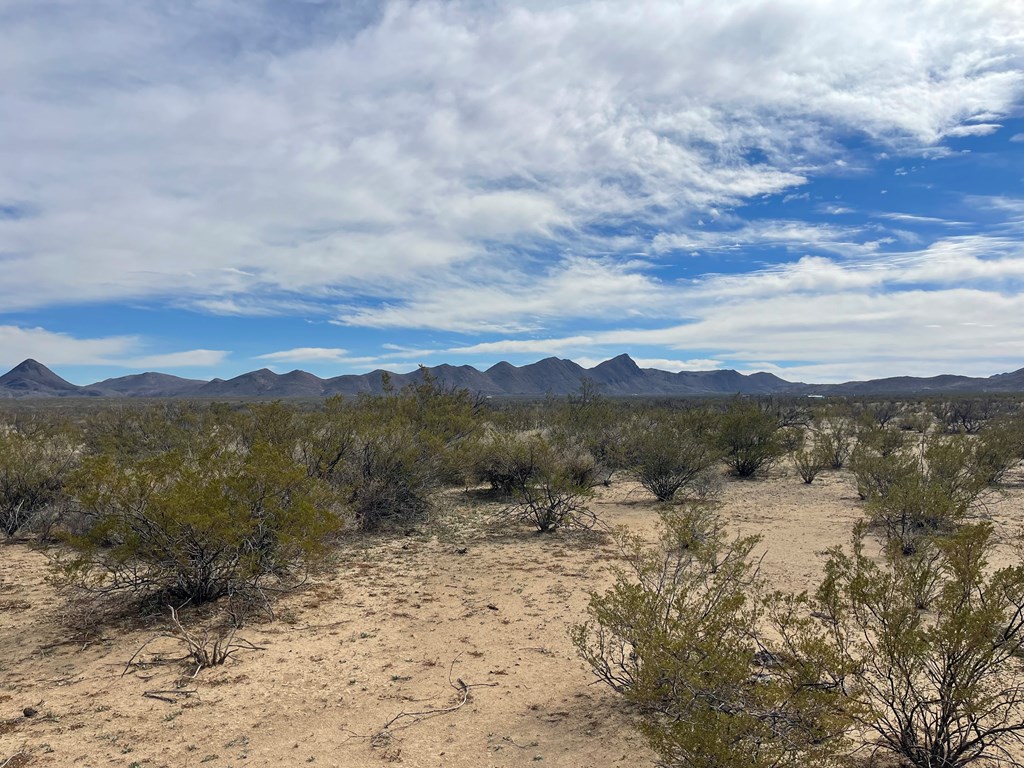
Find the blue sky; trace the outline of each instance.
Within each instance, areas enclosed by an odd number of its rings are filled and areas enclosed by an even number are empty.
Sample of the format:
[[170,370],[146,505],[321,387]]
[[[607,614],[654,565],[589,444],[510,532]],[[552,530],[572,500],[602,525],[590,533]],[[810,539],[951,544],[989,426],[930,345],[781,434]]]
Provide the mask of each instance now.
[[5,0],[0,12],[0,368],[34,356],[77,384],[152,369],[201,378],[227,377],[260,367],[334,375],[445,362],[485,367],[503,359],[519,364],[556,354],[589,365],[623,352],[658,368],[766,370],[792,380],[827,382],[901,374],[989,374],[1024,368],[1024,2],[966,2],[386,2],[254,0]]

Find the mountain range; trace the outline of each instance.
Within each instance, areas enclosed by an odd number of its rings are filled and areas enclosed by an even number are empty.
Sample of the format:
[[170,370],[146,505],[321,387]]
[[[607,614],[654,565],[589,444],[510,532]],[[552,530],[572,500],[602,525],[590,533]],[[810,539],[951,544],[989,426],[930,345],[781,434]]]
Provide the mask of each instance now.
[[[463,388],[488,396],[527,396],[562,395],[577,392],[584,377],[596,383],[599,393],[615,396],[701,396],[738,394],[843,395],[890,395],[1024,392],[1024,369],[983,378],[949,375],[924,378],[907,376],[832,384],[812,384],[789,382],[769,373],[742,374],[734,370],[686,371],[676,373],[638,366],[628,355],[623,354],[587,369],[569,360],[552,357],[519,367],[501,361],[483,372],[471,366],[440,365],[425,369],[442,385]],[[228,379],[196,380],[152,372],[113,378],[80,387],[67,381],[36,360],[28,359],[0,377],[0,398],[48,397],[124,397],[149,398],[178,397],[223,399],[317,397],[383,392],[382,371],[323,379],[298,369],[281,375],[265,368]],[[404,374],[387,372],[396,390],[421,378],[420,370]]]

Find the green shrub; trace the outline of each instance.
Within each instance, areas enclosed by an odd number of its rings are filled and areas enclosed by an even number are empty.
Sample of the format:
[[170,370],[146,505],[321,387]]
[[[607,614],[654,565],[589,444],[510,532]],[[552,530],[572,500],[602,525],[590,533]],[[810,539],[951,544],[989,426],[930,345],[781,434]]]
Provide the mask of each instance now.
[[[846,687],[851,711],[865,733],[873,735],[874,748],[893,754],[903,766],[957,768],[972,765],[1019,765],[1007,750],[1024,738],[1024,564],[989,570],[986,559],[992,548],[992,526],[981,524],[962,527],[954,536],[936,543],[933,555],[912,562],[917,575],[909,579],[907,559],[892,551],[879,562],[863,552],[862,532],[855,536],[852,553],[833,549],[826,567],[826,576],[816,596],[817,608],[831,634],[831,645],[856,671]],[[922,582],[926,593],[928,610],[922,610]]]
[[524,465],[532,469],[528,472],[521,474],[512,487],[512,502],[502,511],[505,518],[529,524],[545,533],[564,528],[590,528],[596,521],[596,517],[589,509],[588,504],[596,479],[596,465],[591,455],[578,445],[554,440],[543,435],[533,434],[524,439]]
[[479,482],[486,482],[496,494],[506,498],[512,497],[516,489],[530,482],[538,471],[537,456],[529,434],[520,432],[492,430],[479,442],[477,454],[473,463],[473,476]]
[[870,500],[868,507],[869,518],[873,526],[882,533],[887,545],[896,547],[904,554],[912,554],[918,550],[923,542],[934,537],[953,533],[963,520],[966,510],[941,484],[930,481],[927,475],[915,467],[906,474],[896,478],[883,495]]
[[820,420],[815,429],[815,436],[816,448],[826,463],[827,468],[837,470],[843,467],[850,455],[853,445],[853,430],[848,420],[840,415],[830,415]]
[[862,500],[880,499],[886,496],[893,485],[901,479],[919,470],[919,462],[912,453],[901,450],[886,454],[878,453],[868,441],[860,441],[851,453],[849,468],[855,477],[858,494]]
[[923,470],[928,482],[936,486],[955,503],[963,515],[989,484],[990,473],[989,468],[980,462],[977,450],[982,441],[961,434],[947,437],[936,436],[925,442],[922,452]]
[[906,439],[901,431],[872,424],[863,427],[857,431],[856,444],[853,450],[867,450],[884,458],[899,452],[905,447]]
[[764,411],[754,402],[737,398],[732,401],[719,421],[717,438],[719,449],[726,463],[737,476],[747,478],[767,471],[785,452],[779,423],[771,414]]
[[899,429],[909,432],[916,432],[922,434],[927,434],[933,424],[933,420],[930,414],[922,412],[907,412],[897,420]]
[[261,442],[246,451],[226,450],[212,439],[202,451],[172,450],[162,454],[127,457],[107,452],[86,458],[70,480],[83,516],[84,532],[66,537],[72,554],[61,563],[63,576],[72,583],[106,592],[126,591],[200,603],[237,593],[259,596],[266,581],[283,577],[300,564],[314,562],[324,553],[324,538],[339,525],[329,510],[321,486],[310,480],[300,463]]
[[901,403],[897,401],[888,400],[871,403],[865,408],[864,415],[869,422],[880,428],[885,428],[899,416],[903,411],[905,406]]
[[[432,509],[434,494],[443,485],[463,482],[472,455],[475,435],[481,426],[483,401],[466,390],[442,386],[422,367],[418,380],[396,393],[385,387],[385,395],[360,397],[350,433],[343,425],[334,437],[336,448],[351,452],[351,459],[341,473],[340,482],[346,488],[357,523],[363,530],[376,530],[387,525],[408,525],[422,522]],[[344,425],[345,414],[334,415]]]
[[598,386],[591,380],[584,376],[577,392],[568,396],[564,401],[552,401],[547,404],[548,415],[543,421],[545,429],[558,440],[579,445],[594,459],[594,475],[602,485],[610,485],[612,477],[616,471],[626,468],[628,463],[625,444],[631,427],[628,407],[600,394]]
[[974,452],[979,471],[987,484],[993,485],[1002,482],[1009,471],[1024,458],[1024,419],[1018,417],[998,419],[986,424],[977,439]]
[[171,451],[199,450],[216,434],[224,445],[238,440],[236,425],[237,412],[221,403],[205,406],[183,401],[174,400],[156,405],[142,406],[134,404],[110,406],[90,415],[84,426],[84,451],[88,454],[105,454],[132,458],[156,455]]
[[439,485],[438,467],[440,460],[430,443],[425,444],[412,426],[394,420],[373,426],[363,425],[358,435],[354,458],[348,468],[346,480],[350,503],[358,526],[365,531],[374,531],[390,525],[408,526],[423,522],[433,507],[433,495]]
[[819,473],[829,465],[829,460],[823,451],[816,445],[801,446],[793,450],[790,454],[793,464],[804,484],[812,484]]
[[41,427],[36,425],[31,429],[0,429],[0,531],[10,537],[26,529],[47,528],[55,522],[64,499],[63,490],[66,477],[77,459],[76,436],[65,427]]
[[639,483],[659,500],[665,502],[673,500],[681,490],[690,490],[701,485],[701,480],[713,471],[719,459],[718,453],[703,413],[698,411],[674,412],[663,410],[635,424],[626,444],[626,453],[631,471]]
[[336,486],[344,484],[347,470],[354,459],[357,443],[358,412],[340,396],[334,396],[325,399],[321,408],[301,417],[301,425],[297,439],[297,452],[299,461],[305,466],[308,475]]
[[759,596],[752,553],[758,542],[757,537],[729,538],[707,506],[691,505],[664,512],[661,544],[653,548],[637,537],[623,533],[618,536],[625,562],[609,592],[591,595],[586,623],[571,628],[571,640],[596,677],[620,693],[637,709],[639,728],[663,765],[720,768],[837,765],[845,744],[847,717],[837,706],[841,687],[821,632],[811,620],[800,615],[803,599]]

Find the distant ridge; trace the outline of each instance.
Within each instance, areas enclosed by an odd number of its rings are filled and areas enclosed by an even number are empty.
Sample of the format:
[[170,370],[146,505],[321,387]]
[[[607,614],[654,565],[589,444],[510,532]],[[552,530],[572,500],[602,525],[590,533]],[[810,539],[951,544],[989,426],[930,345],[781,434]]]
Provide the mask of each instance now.
[[[590,378],[602,393],[614,396],[681,396],[801,394],[846,395],[889,395],[1024,392],[1024,369],[983,378],[949,375],[922,378],[905,376],[837,384],[809,384],[789,382],[769,373],[742,374],[733,370],[671,372],[641,368],[624,353],[586,370],[573,361],[551,357],[520,367],[502,361],[482,372],[471,366],[439,365],[425,369],[442,385],[463,388],[488,396],[525,396],[564,395],[577,391],[583,378]],[[382,371],[323,379],[299,369],[281,375],[265,368],[229,379],[197,380],[150,372],[109,379],[85,387],[71,384],[37,361],[28,359],[0,377],[0,398],[97,397],[160,398],[164,397],[229,398],[314,398],[337,394],[350,395],[382,392]],[[403,374],[388,372],[393,386],[398,389],[421,378],[420,371]]]
[[89,388],[76,386],[60,377],[45,366],[33,359],[27,359],[0,377],[0,393],[7,397],[42,397],[65,396],[86,396],[94,394]]

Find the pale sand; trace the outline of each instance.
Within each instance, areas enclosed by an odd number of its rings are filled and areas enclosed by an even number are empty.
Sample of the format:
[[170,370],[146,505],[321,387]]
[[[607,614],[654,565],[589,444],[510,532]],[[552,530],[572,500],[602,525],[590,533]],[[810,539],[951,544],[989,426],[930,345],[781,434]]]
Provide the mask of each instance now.
[[[479,522],[487,506],[464,500],[455,513],[470,521],[459,533],[360,538],[342,548],[339,568],[278,602],[276,620],[248,624],[238,634],[266,650],[240,653],[223,667],[202,670],[190,686],[199,692],[175,704],[143,697],[143,691],[173,688],[181,666],[155,666],[122,674],[127,661],[157,629],[103,627],[98,641],[46,647],[70,637],[60,620],[66,609],[47,582],[47,557],[20,544],[0,545],[0,765],[19,766],[368,766],[394,761],[409,766],[628,766],[653,764],[615,694],[594,682],[566,637],[569,625],[582,619],[589,591],[607,587],[615,551],[608,541],[490,529]],[[735,532],[763,534],[761,570],[774,588],[812,590],[820,577],[824,548],[847,543],[852,525],[863,513],[848,472],[825,473],[811,486],[804,486],[790,471],[777,470],[765,481],[726,481],[722,515]],[[650,497],[628,482],[601,490],[593,508],[605,522],[650,534],[657,518]],[[988,504],[1001,533],[1010,534],[1024,524],[1024,488],[1019,470],[1005,493]],[[447,680],[454,660],[452,675],[471,685],[469,700],[460,709],[425,719],[402,718],[389,728],[389,738],[371,739],[395,714],[455,706],[462,700]],[[147,647],[142,658],[175,648],[166,642]],[[40,711],[34,718],[20,716],[27,705]]]

